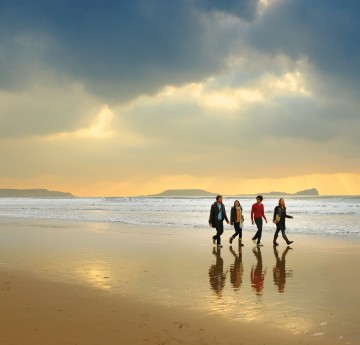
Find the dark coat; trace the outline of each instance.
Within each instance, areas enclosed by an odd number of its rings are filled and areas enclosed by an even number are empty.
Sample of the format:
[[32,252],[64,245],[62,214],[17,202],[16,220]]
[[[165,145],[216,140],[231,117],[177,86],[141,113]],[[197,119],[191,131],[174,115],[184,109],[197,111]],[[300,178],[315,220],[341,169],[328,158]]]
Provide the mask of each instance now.
[[[214,202],[211,207],[210,211],[209,220],[209,224],[211,224],[211,226],[215,228],[216,227],[216,223],[218,220],[218,215],[219,211],[217,202]],[[225,208],[223,204],[221,204],[222,214],[222,221],[225,219],[228,223],[229,221],[226,214]]]
[[280,206],[276,206],[274,209],[273,221],[276,221],[276,216],[278,215],[280,217],[280,221],[278,223],[282,224],[285,230],[285,218],[293,218],[292,216],[288,215],[287,215],[286,211],[286,207],[283,208],[283,210]]

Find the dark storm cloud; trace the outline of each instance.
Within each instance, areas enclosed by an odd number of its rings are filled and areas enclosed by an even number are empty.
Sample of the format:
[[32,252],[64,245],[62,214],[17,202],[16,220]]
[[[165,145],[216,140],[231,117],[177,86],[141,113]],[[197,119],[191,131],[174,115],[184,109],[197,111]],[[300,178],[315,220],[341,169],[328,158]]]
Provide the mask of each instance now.
[[[256,10],[257,1],[250,0],[217,2],[185,0],[163,0],[149,1],[145,0],[109,1],[51,1],[47,0],[25,1],[0,1],[0,21],[1,37],[5,42],[1,49],[1,72],[8,75],[0,85],[4,88],[9,84],[22,84],[18,77],[19,72],[26,75],[24,65],[29,64],[28,55],[33,56],[37,41],[43,39],[45,46],[40,47],[37,57],[43,68],[61,73],[83,82],[94,92],[120,100],[129,98],[142,93],[150,93],[169,83],[175,85],[203,78],[219,70],[227,53],[231,46],[231,41],[217,40],[215,30],[209,38],[209,22],[200,16],[204,13],[209,14],[218,11],[244,18],[253,18]],[[33,40],[24,47],[18,39],[25,36]],[[7,71],[13,71],[12,78]]]
[[[0,1],[0,70],[1,74],[0,87],[4,89],[20,87],[32,82],[37,77],[33,73],[35,67],[41,66],[42,70],[55,72],[81,82],[98,95],[115,100],[125,100],[143,93],[153,93],[167,84],[177,85],[202,79],[220,72],[227,55],[244,52],[243,39],[250,48],[266,54],[282,53],[296,59],[306,56],[313,65],[326,77],[330,76],[343,82],[358,85],[360,68],[360,47],[357,42],[360,32],[357,15],[360,5],[358,1],[299,0],[270,2],[263,16],[257,18],[258,0],[224,0],[220,1],[202,0],[135,0],[117,1],[113,0],[75,1],[42,0],[28,1]],[[244,31],[235,26],[229,29],[219,28],[212,16],[215,12],[236,17],[249,24]]]
[[[355,42],[360,33],[357,16],[360,5],[357,1],[298,0],[270,2],[263,15],[258,16],[258,1],[248,0],[213,1],[209,0],[158,0],[94,1],[64,0],[0,1],[0,90],[30,92],[25,102],[0,105],[1,135],[43,134],[74,130],[87,123],[90,113],[93,117],[103,104],[127,101],[145,93],[152,94],[166,85],[180,85],[218,75],[223,71],[225,60],[231,55],[245,55],[249,50],[255,56],[275,56],[282,53],[295,61],[306,57],[312,68],[315,99],[309,102],[299,97],[279,99],[274,110],[266,105],[253,109],[245,116],[248,133],[261,133],[262,137],[267,137],[269,132],[278,135],[300,137],[316,141],[329,140],[340,133],[348,140],[356,140],[352,124],[357,123],[358,100],[351,95],[358,95],[360,48]],[[220,122],[192,115],[203,111],[183,102],[165,111],[153,110],[162,116],[154,117],[146,110],[141,114],[134,114],[130,121],[135,129],[146,135],[158,130],[157,136],[172,140],[164,133],[181,132],[181,119],[184,118],[184,133],[192,127],[194,146],[201,136],[195,133],[210,133],[212,126],[218,127]],[[281,74],[283,70],[277,71],[275,67],[254,58],[252,69],[240,71],[226,86],[222,80],[215,87],[238,87],[256,80],[266,73]],[[50,96],[46,93],[33,95],[30,91],[33,84],[43,84],[46,91],[49,73],[56,80],[59,96],[55,91]],[[79,83],[97,97],[78,102],[78,97],[86,97],[80,92],[75,95],[69,87],[73,83]],[[221,123],[224,131],[230,132],[236,127],[224,119]],[[179,114],[170,123],[167,114]],[[233,22],[225,24],[227,16],[237,19]],[[336,104],[323,105],[336,99]],[[73,97],[66,95],[67,87]],[[255,119],[260,119],[260,124],[254,124]],[[219,25],[219,16],[224,22]],[[204,131],[205,121],[208,128]]]
[[194,5],[207,11],[221,12],[242,18],[246,20],[251,20],[255,18],[257,12],[259,1],[257,0],[242,1],[236,0],[219,1],[207,0],[194,0],[193,3]]
[[247,38],[248,44],[262,52],[275,54],[282,53],[295,59],[307,57],[309,61],[325,79],[325,83],[331,80],[341,82],[352,88],[359,87],[360,81],[358,77],[360,72],[360,46],[357,42],[360,35],[360,27],[358,17],[360,10],[360,2],[355,0],[338,1],[318,0],[294,0],[290,1],[281,1],[270,7],[268,12],[249,29]]

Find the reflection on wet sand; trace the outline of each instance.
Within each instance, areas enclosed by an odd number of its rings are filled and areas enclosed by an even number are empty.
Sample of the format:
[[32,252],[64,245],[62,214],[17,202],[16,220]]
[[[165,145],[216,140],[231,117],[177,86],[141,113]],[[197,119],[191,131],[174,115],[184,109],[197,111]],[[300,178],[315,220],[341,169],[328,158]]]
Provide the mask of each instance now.
[[251,281],[251,285],[252,287],[255,291],[257,295],[262,295],[262,293],[264,286],[264,281],[266,274],[266,270],[268,269],[263,270],[263,265],[261,251],[259,245],[252,250],[257,260],[257,262],[256,266],[252,265],[251,273],[250,277]]
[[215,255],[216,259],[216,260],[215,264],[211,265],[209,269],[209,278],[210,286],[213,291],[218,298],[222,298],[222,291],[225,285],[226,272],[225,274],[224,271],[224,266],[223,259],[221,256],[221,248],[213,248],[213,254]]
[[242,283],[242,279],[244,268],[243,269],[242,256],[242,248],[240,244],[238,248],[238,253],[236,253],[230,245],[229,249],[231,253],[234,257],[234,262],[230,267],[230,281],[235,291],[239,290],[240,287]]
[[276,246],[274,246],[274,253],[276,261],[276,263],[273,269],[273,280],[275,285],[277,285],[279,293],[284,293],[286,281],[287,276],[288,277],[292,277],[293,275],[293,271],[291,270],[286,270],[286,265],[285,258],[287,254],[291,248],[289,246],[284,250],[282,254],[281,259],[279,258],[279,254]]

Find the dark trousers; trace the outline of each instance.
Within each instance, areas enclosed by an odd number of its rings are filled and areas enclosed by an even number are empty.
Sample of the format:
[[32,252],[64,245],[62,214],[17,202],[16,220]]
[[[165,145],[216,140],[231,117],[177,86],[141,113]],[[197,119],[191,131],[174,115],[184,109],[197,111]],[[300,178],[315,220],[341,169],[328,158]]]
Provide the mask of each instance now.
[[289,244],[289,241],[285,233],[285,223],[282,223],[280,222],[276,224],[276,230],[274,236],[273,243],[275,244],[278,237],[279,232],[281,232],[283,237],[287,244]]
[[263,219],[261,218],[255,218],[254,220],[258,230],[257,231],[255,235],[252,239],[255,240],[257,239],[257,244],[259,244],[261,240],[262,233]]
[[274,240],[276,240],[278,236],[279,232],[281,232],[283,237],[284,237],[285,233],[285,228],[284,224],[280,223],[277,223],[276,226],[276,230],[274,236]]
[[239,239],[242,239],[242,228],[240,226],[240,222],[238,222],[234,223],[234,225],[235,232],[232,236],[232,238],[234,238],[238,235],[239,235]]
[[213,236],[213,239],[216,239],[216,241],[218,245],[221,244],[221,237],[220,237],[223,233],[224,229],[223,224],[223,220],[216,220],[216,224],[215,222],[216,228],[216,235]]

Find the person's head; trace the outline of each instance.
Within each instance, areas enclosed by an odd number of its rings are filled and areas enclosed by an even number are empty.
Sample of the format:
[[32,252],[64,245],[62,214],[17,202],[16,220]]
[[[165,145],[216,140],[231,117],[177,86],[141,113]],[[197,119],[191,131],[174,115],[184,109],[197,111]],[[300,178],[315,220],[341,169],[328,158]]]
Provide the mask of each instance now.
[[285,207],[285,203],[284,198],[280,198],[279,201],[279,206],[281,207]]
[[257,203],[261,203],[263,200],[263,199],[262,195],[258,195],[256,198]]
[[216,200],[218,203],[222,203],[222,196],[221,195],[217,195]]
[[240,203],[237,199],[236,201],[235,199],[234,204],[235,207],[239,207],[240,205]]

